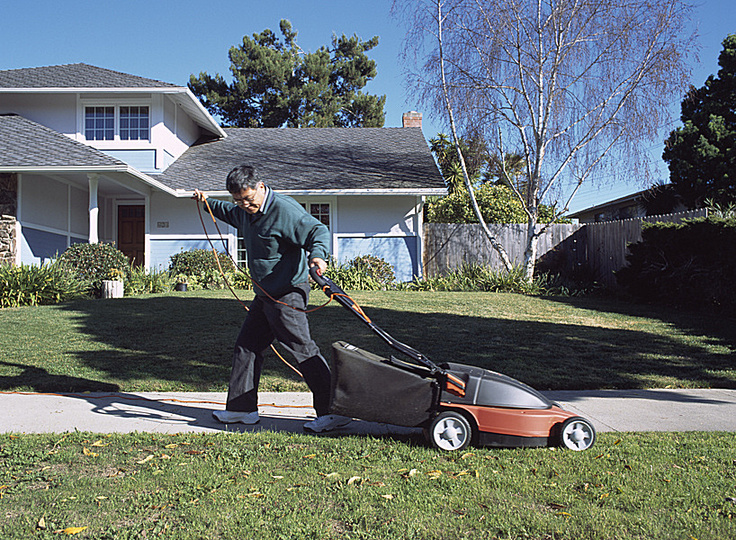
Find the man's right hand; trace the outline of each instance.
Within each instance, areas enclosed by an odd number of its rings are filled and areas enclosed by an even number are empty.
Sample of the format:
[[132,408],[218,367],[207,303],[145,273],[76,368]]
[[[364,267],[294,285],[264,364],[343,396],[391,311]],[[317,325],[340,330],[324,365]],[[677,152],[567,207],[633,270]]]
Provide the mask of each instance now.
[[204,202],[207,198],[207,195],[197,189],[194,190],[194,194],[191,198],[200,202]]

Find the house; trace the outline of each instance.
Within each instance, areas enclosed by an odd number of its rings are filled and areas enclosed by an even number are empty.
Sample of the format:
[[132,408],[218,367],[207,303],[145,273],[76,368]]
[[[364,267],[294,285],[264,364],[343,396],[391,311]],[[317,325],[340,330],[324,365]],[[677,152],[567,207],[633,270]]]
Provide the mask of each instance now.
[[683,212],[687,209],[676,194],[671,184],[654,185],[650,188],[581,210],[565,216],[569,218],[578,219],[580,223],[590,223],[622,220],[669,214],[675,212]]
[[[254,164],[270,187],[293,197],[330,228],[333,254],[340,263],[367,253],[391,262],[400,281],[422,274],[422,209],[425,196],[445,194],[445,186],[421,131],[421,114],[406,113],[402,128],[223,129],[187,88],[84,64],[65,65],[0,71],[0,242],[0,258],[18,264],[39,264],[77,242],[114,242],[134,262],[147,268],[168,268],[169,257],[182,250],[210,248],[191,197],[195,187],[215,197],[229,198],[223,186],[227,172],[240,163]],[[247,255],[238,249],[237,231],[220,223],[228,251],[241,262]],[[216,233],[210,219],[210,234]]]

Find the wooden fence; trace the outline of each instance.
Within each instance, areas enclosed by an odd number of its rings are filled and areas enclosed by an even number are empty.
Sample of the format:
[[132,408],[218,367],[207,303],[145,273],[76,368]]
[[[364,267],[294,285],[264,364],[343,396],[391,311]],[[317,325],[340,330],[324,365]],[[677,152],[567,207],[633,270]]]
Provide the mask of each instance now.
[[[625,266],[628,245],[641,240],[642,222],[674,222],[707,215],[705,209],[667,215],[608,222],[581,224],[554,224],[539,239],[537,259],[539,265],[558,273],[584,272],[605,285],[615,286],[615,272]],[[500,270],[504,267],[478,224],[424,224],[424,274],[428,277],[442,275],[467,263],[480,263]],[[490,230],[506,249],[512,262],[518,265],[522,264],[526,245],[526,225],[520,224],[505,225],[489,225]]]

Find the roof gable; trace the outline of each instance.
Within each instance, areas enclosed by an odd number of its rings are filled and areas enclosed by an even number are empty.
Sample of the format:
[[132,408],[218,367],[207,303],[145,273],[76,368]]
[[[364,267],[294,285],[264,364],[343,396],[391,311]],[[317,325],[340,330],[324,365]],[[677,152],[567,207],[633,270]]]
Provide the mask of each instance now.
[[178,88],[180,86],[143,77],[127,74],[82,63],[64,65],[6,70],[0,70],[0,88],[5,89],[38,88]]
[[226,139],[200,142],[189,149],[157,179],[173,189],[191,190],[224,191],[225,179],[230,170],[239,164],[246,163],[256,166],[261,179],[277,190],[286,191],[292,190],[303,191],[360,189],[381,190],[407,190],[445,189],[445,185],[420,128],[228,128]]
[[85,168],[92,169],[101,167],[128,168],[124,163],[105,154],[46,127],[15,114],[0,115],[0,169],[5,170],[28,168]]

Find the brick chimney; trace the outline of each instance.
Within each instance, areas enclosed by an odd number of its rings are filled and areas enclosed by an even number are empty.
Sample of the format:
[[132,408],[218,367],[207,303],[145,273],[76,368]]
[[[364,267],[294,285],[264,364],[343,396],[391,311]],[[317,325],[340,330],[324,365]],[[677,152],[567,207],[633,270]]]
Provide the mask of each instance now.
[[402,117],[402,127],[415,127],[422,128],[422,113],[414,111],[410,111],[404,113]]

